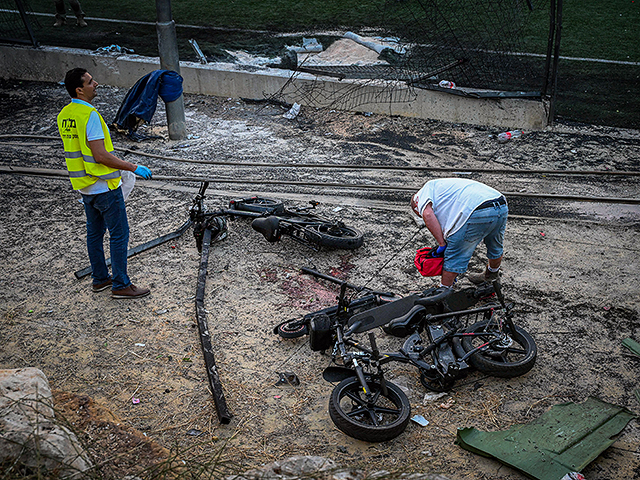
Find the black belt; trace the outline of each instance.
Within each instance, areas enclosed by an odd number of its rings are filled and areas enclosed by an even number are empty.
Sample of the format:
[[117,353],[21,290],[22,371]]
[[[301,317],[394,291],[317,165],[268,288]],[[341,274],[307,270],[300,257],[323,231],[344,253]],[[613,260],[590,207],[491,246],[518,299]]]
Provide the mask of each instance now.
[[504,196],[501,196],[498,198],[486,201],[479,205],[476,209],[476,210],[483,209],[491,207],[498,205],[504,205],[506,204],[506,200]]

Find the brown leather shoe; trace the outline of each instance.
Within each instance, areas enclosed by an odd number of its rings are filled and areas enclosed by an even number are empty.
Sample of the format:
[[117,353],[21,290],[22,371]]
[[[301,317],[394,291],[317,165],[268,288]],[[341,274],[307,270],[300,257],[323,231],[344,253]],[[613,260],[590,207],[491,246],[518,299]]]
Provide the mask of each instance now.
[[131,299],[140,298],[146,296],[150,294],[150,289],[137,287],[132,284],[127,287],[123,289],[117,290],[112,290],[112,298],[117,299]]
[[109,278],[108,279],[100,283],[95,284],[97,283],[92,284],[92,291],[96,293],[104,290],[108,288],[112,285],[112,280],[113,279]]

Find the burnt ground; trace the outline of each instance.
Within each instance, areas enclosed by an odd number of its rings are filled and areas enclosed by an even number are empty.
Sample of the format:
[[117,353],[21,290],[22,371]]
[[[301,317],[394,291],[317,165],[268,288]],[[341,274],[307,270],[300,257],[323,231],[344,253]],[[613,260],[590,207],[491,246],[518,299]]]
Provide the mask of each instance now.
[[[370,471],[439,472],[453,479],[523,479],[522,474],[453,445],[457,428],[473,426],[483,430],[499,430],[537,418],[554,404],[583,401],[591,395],[639,413],[640,405],[633,391],[639,387],[640,361],[621,346],[625,337],[640,339],[638,276],[640,210],[638,206],[516,196],[529,193],[638,199],[638,176],[470,173],[472,169],[516,168],[530,170],[639,171],[639,131],[563,123],[500,146],[491,128],[304,108],[294,121],[283,119],[281,106],[191,95],[185,96],[189,138],[178,142],[166,140],[166,123],[162,104],[145,132],[164,138],[137,143],[114,134],[116,146],[174,158],[228,161],[230,165],[193,164],[127,153],[127,160],[148,165],[159,180],[138,182],[128,202],[132,247],[177,229],[185,220],[198,183],[185,177],[215,177],[207,204],[223,207],[229,199],[254,193],[299,204],[315,198],[323,215],[336,216],[365,233],[365,243],[358,251],[313,251],[289,240],[268,244],[242,218],[229,223],[229,236],[211,247],[205,300],[216,359],[232,419],[230,425],[219,425],[207,381],[196,324],[194,298],[200,257],[190,230],[178,239],[130,258],[129,272],[134,282],[152,287],[152,295],[137,301],[113,301],[107,292],[92,294],[89,278],[76,279],[74,272],[86,266],[83,210],[67,180],[5,173],[0,184],[0,283],[3,299],[0,314],[0,368],[38,367],[46,374],[64,410],[74,423],[108,478],[119,478],[179,450],[185,458],[211,458],[219,452],[230,468],[253,467],[295,454],[317,454]],[[295,168],[294,163],[452,167],[462,176],[482,181],[508,194],[511,217],[507,228],[503,283],[507,298],[515,303],[517,322],[534,336],[540,353],[534,370],[519,378],[501,379],[470,373],[443,399],[427,402],[416,371],[406,366],[390,366],[389,377],[407,389],[413,412],[430,420],[425,428],[412,423],[397,439],[374,445],[347,437],[333,426],[326,409],[332,386],[321,379],[330,358],[309,350],[307,339],[282,340],[271,333],[274,324],[332,304],[337,293],[335,286],[300,273],[305,265],[354,283],[403,295],[433,285],[412,267],[415,249],[433,243],[427,231],[418,229],[407,213],[411,191],[267,184],[268,180],[419,187],[427,180],[447,173],[391,170],[355,170]],[[56,84],[4,82],[0,86],[0,132],[19,136],[2,139],[1,166],[63,169],[61,142],[26,136],[56,136],[55,117],[68,100],[63,88]],[[618,440],[583,471],[588,479],[640,479],[640,425],[632,419]],[[127,91],[103,87],[95,104],[108,122],[112,119]],[[302,383],[297,387],[276,387],[279,371],[294,371]],[[378,337],[383,349],[397,349],[402,341],[379,332]],[[469,269],[480,272],[487,258],[479,247]],[[291,163],[292,167],[242,167],[242,162]],[[92,417],[82,416],[88,405],[96,406]]]

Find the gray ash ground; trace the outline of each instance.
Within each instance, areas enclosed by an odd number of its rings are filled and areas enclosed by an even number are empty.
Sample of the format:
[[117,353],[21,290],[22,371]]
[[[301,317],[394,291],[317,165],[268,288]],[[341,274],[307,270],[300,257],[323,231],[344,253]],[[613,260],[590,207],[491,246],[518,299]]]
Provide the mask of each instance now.
[[[562,123],[502,145],[495,140],[496,129],[404,118],[304,108],[294,121],[283,119],[284,107],[232,99],[185,95],[189,138],[179,142],[167,140],[163,105],[159,104],[153,124],[141,130],[164,138],[137,143],[114,134],[116,146],[170,157],[229,160],[226,166],[185,163],[130,154],[125,158],[149,166],[156,176],[226,178],[238,183],[212,183],[207,204],[222,207],[232,198],[253,193],[299,204],[317,198],[321,214],[339,217],[365,234],[365,244],[356,251],[312,251],[289,240],[268,244],[242,218],[229,223],[229,236],[211,248],[205,301],[219,370],[233,422],[220,426],[208,388],[196,327],[194,301],[199,256],[191,230],[176,240],[130,258],[129,271],[135,282],[152,287],[152,296],[133,302],[114,302],[107,293],[92,294],[88,277],[78,281],[73,273],[87,264],[84,242],[84,213],[67,180],[5,174],[0,185],[0,287],[4,293],[0,314],[0,368],[40,367],[56,390],[90,398],[116,415],[119,423],[164,446],[194,447],[189,455],[212,455],[224,446],[223,458],[234,465],[255,466],[294,454],[318,454],[371,471],[440,472],[454,479],[523,479],[522,475],[494,461],[470,453],[454,445],[457,428],[474,426],[484,430],[500,430],[535,419],[553,405],[567,401],[580,402],[591,396],[640,412],[634,389],[639,388],[640,361],[621,345],[626,337],[639,338],[639,206],[509,196],[511,215],[507,230],[503,280],[506,297],[515,303],[517,322],[534,336],[540,353],[534,370],[519,378],[501,379],[470,373],[442,400],[427,403],[416,371],[404,366],[389,368],[393,381],[407,388],[413,412],[431,421],[424,429],[412,423],[397,440],[372,445],[348,438],[333,426],[326,409],[332,386],[322,380],[322,371],[331,360],[309,349],[306,339],[282,340],[271,333],[277,323],[332,304],[336,286],[301,275],[300,267],[311,267],[361,285],[404,295],[433,285],[413,268],[414,250],[434,242],[407,214],[411,191],[266,184],[266,179],[396,186],[416,189],[430,178],[448,175],[437,172],[258,167],[241,166],[242,162],[393,165],[455,168],[462,177],[477,179],[508,193],[639,198],[638,176],[624,176],[472,173],[472,169],[493,168],[639,171],[640,132]],[[132,247],[172,231],[185,222],[198,182],[173,180],[138,182],[128,202]],[[55,118],[69,97],[57,83],[0,82],[0,131],[5,134],[57,136]],[[640,479],[640,425],[633,419],[616,442],[583,471],[588,479]],[[3,137],[0,159],[1,166],[64,169],[60,141]],[[127,91],[103,86],[95,103],[107,121],[111,121]],[[302,382],[298,388],[275,387],[279,371],[293,370]],[[379,333],[382,349],[398,349],[399,339]],[[480,247],[469,268],[480,272],[487,258]],[[104,444],[127,456],[126,444]],[[205,433],[198,438],[186,434],[193,428]],[[99,428],[90,431],[99,446]],[[109,478],[123,478],[115,469]]]

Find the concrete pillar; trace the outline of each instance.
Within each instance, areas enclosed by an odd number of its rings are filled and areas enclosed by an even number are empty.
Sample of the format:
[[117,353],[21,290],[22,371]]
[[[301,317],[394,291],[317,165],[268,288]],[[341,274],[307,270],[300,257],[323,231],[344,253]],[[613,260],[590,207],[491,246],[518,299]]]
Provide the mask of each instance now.
[[[180,68],[175,23],[172,18],[170,0],[156,0],[158,45],[161,68],[166,70],[170,70],[180,74]],[[186,135],[186,126],[184,110],[184,100],[182,94],[178,99],[172,102],[166,103],[166,110],[169,134],[170,139],[175,140],[185,139]]]

